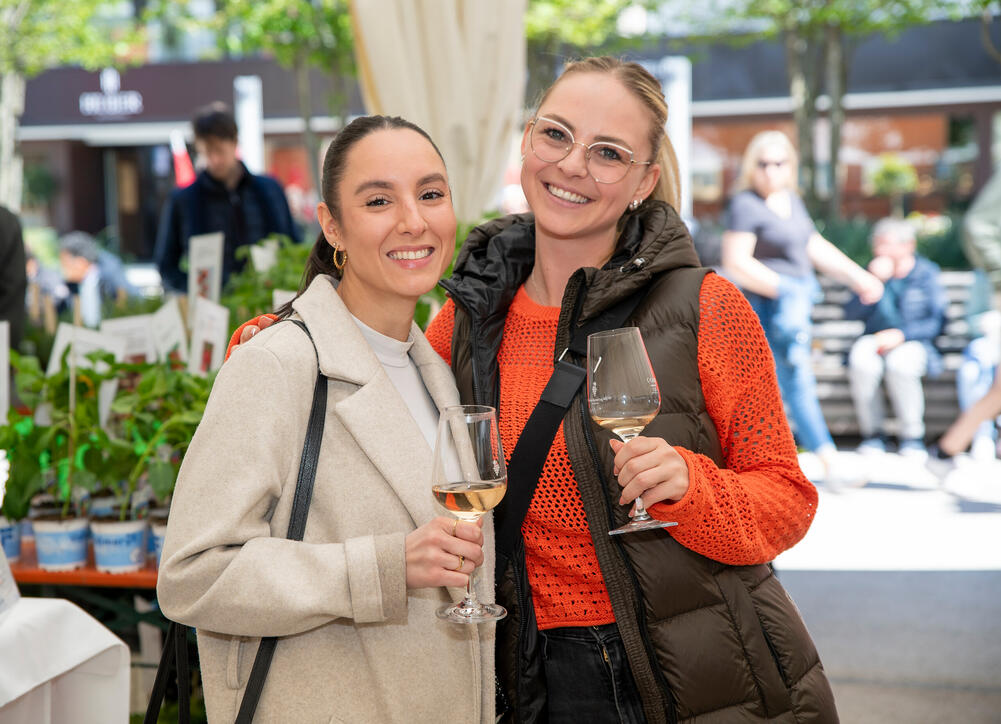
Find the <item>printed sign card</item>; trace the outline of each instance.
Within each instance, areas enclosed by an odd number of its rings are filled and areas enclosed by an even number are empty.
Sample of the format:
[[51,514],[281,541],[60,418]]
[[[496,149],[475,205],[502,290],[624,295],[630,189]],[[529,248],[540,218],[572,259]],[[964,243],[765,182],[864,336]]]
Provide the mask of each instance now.
[[160,361],[187,362],[188,358],[187,336],[179,304],[177,298],[172,298],[151,316],[151,324],[150,329],[157,357]]
[[[59,324],[48,365],[46,375],[51,376],[59,370],[64,352],[71,346],[70,354],[77,369],[91,368],[94,364],[85,356],[95,351],[102,351],[111,353],[116,361],[124,360],[126,343],[123,338],[102,332],[79,327],[64,322]],[[102,383],[99,392],[99,421],[102,426],[106,423],[117,387],[117,380],[109,380]],[[107,365],[100,363],[95,369],[99,372],[106,371]],[[71,358],[67,354],[67,364]]]
[[194,321],[192,327],[191,354],[188,363],[188,371],[202,376],[222,366],[229,336],[229,309],[203,298],[196,298],[195,303]]
[[272,296],[272,311],[275,311],[282,306],[295,298],[297,291],[291,290],[274,289]]
[[255,270],[260,273],[266,272],[277,263],[278,245],[277,240],[269,239],[250,246],[250,253],[251,261]]
[[0,425],[6,424],[10,400],[10,324],[6,321],[0,321]]
[[188,280],[189,322],[194,319],[195,298],[201,297],[216,302],[220,299],[222,271],[224,235],[220,232],[189,237],[188,262],[189,267]]
[[116,318],[102,321],[100,332],[123,338],[125,342],[124,360],[131,363],[154,362],[158,360],[158,356],[152,333],[153,315],[147,314]]

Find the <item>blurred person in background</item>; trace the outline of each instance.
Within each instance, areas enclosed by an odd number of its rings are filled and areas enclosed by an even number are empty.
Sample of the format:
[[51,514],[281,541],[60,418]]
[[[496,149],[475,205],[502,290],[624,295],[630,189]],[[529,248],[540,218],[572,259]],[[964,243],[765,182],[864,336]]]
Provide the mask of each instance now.
[[[965,412],[973,407],[991,388],[1001,356],[1001,310],[991,308],[991,290],[988,278],[983,269],[976,269],[972,288],[967,303],[966,318],[973,338],[963,350],[962,362],[957,370],[957,394],[960,410]],[[976,461],[988,461],[996,458],[996,432],[994,419],[983,419],[976,428],[970,447],[970,456]]]
[[279,184],[269,176],[252,174],[238,157],[238,130],[234,117],[223,104],[213,104],[198,112],[192,122],[196,151],[205,166],[190,186],[172,192],[161,214],[154,255],[165,289],[186,293],[188,276],[178,267],[186,253],[190,236],[221,231],[224,235],[222,283],[226,282],[230,274],[241,269],[243,265],[234,255],[237,248],[256,243],[272,234],[284,234],[296,242],[300,242],[300,232],[293,220],[285,194]]
[[23,332],[25,316],[25,297],[27,281],[24,246],[21,225],[16,215],[4,207],[0,206],[0,320],[10,323],[10,349],[17,349]]
[[[995,172],[973,203],[964,218],[963,240],[965,253],[972,263],[987,275],[993,291],[993,306],[995,311],[1001,311],[1001,172]],[[982,424],[1001,414],[1001,376],[995,372],[993,383],[980,399],[970,405],[942,436],[939,441],[941,452],[947,455],[956,455],[967,449]],[[1001,350],[995,349],[997,355]]]
[[721,254],[723,271],[745,292],[762,325],[773,354],[783,400],[788,409],[798,444],[817,455],[824,467],[824,478],[833,479],[844,473],[835,469],[837,451],[819,405],[811,362],[811,311],[820,291],[815,269],[848,286],[867,303],[875,303],[883,293],[883,284],[824,238],[817,230],[797,192],[798,158],[792,143],[782,131],[763,131],[752,138],[743,156],[740,175],[727,212],[727,229],[722,238]]
[[114,301],[124,297],[134,296],[138,293],[127,280],[121,260],[112,253],[100,248],[95,238],[85,232],[75,231],[61,237],[59,244],[59,258],[63,276],[71,292],[79,296],[82,324],[94,328],[100,325],[102,318],[102,308],[105,301]]
[[874,304],[857,295],[845,306],[845,318],[865,321],[865,332],[852,346],[848,359],[850,387],[862,440],[857,451],[864,453],[885,451],[883,423],[885,416],[881,384],[885,378],[887,392],[898,421],[898,449],[901,454],[926,460],[928,455],[924,443],[924,397],[921,379],[925,374],[938,375],[943,368],[941,355],[934,346],[934,340],[941,332],[944,323],[947,300],[938,265],[916,253],[916,235],[912,225],[902,219],[884,218],[872,230],[873,259],[867,268],[885,285],[883,294]]

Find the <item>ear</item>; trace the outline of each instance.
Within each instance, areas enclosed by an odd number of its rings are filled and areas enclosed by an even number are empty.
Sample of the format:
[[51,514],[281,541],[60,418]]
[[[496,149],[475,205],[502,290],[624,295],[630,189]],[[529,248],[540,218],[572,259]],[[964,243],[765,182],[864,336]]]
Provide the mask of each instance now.
[[320,224],[322,232],[328,243],[335,247],[341,242],[341,232],[329,208],[325,202],[318,202],[316,210],[317,218]]
[[520,151],[523,158],[531,151],[530,138],[531,131],[533,126],[531,121],[526,123],[521,142]]
[[661,168],[659,164],[655,163],[648,167],[647,171],[641,180],[633,197],[636,198],[646,199],[653,191],[658,183],[661,172]]

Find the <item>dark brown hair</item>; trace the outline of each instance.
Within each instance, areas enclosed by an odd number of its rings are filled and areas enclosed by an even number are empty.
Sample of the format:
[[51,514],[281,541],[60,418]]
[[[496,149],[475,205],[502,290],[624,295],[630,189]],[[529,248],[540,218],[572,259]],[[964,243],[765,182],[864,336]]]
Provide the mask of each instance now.
[[[346,168],[348,154],[355,144],[375,131],[407,129],[417,132],[427,140],[444,163],[444,159],[439,149],[427,132],[415,124],[400,117],[393,116],[371,115],[357,118],[340,130],[326,151],[322,167],[321,190],[322,199],[329,209],[335,221],[341,221],[338,188]],[[333,264],[333,249],[321,230],[308,258],[296,298],[300,297],[318,275],[324,274],[340,278],[341,274]],[[292,299],[277,310],[278,317],[284,318],[292,314]]]
[[217,138],[236,142],[238,135],[238,130],[234,117],[226,105],[220,102],[216,102],[198,110],[192,121],[193,134],[196,139]]

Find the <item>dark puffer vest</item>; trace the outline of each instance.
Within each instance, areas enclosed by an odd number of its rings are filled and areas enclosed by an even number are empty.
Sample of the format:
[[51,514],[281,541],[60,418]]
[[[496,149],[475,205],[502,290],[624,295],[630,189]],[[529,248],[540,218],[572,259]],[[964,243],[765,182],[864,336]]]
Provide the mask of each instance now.
[[[739,567],[718,563],[681,546],[665,530],[609,537],[606,531],[627,521],[627,506],[618,505],[619,488],[614,476],[608,434],[591,421],[582,390],[564,418],[564,434],[600,565],[648,722],[838,722],[833,696],[813,644],[795,606],[767,565]],[[567,347],[571,317],[581,295],[578,323],[584,323],[626,296],[645,288],[645,297],[626,324],[640,327],[662,392],[662,410],[644,433],[707,456],[723,466],[721,447],[703,398],[698,369],[699,291],[707,269],[701,268],[688,232],[671,207],[651,201],[625,221],[615,256],[603,269],[578,269],[566,284],[553,359]],[[499,390],[498,354],[508,307],[534,263],[534,227],[531,215],[514,215],[475,228],[465,243],[451,279],[442,282],[456,304],[451,363],[463,402],[497,405]],[[545,679],[522,547],[497,575],[497,598],[511,614],[498,624],[497,651],[500,707],[507,707],[509,722],[546,722]]]

